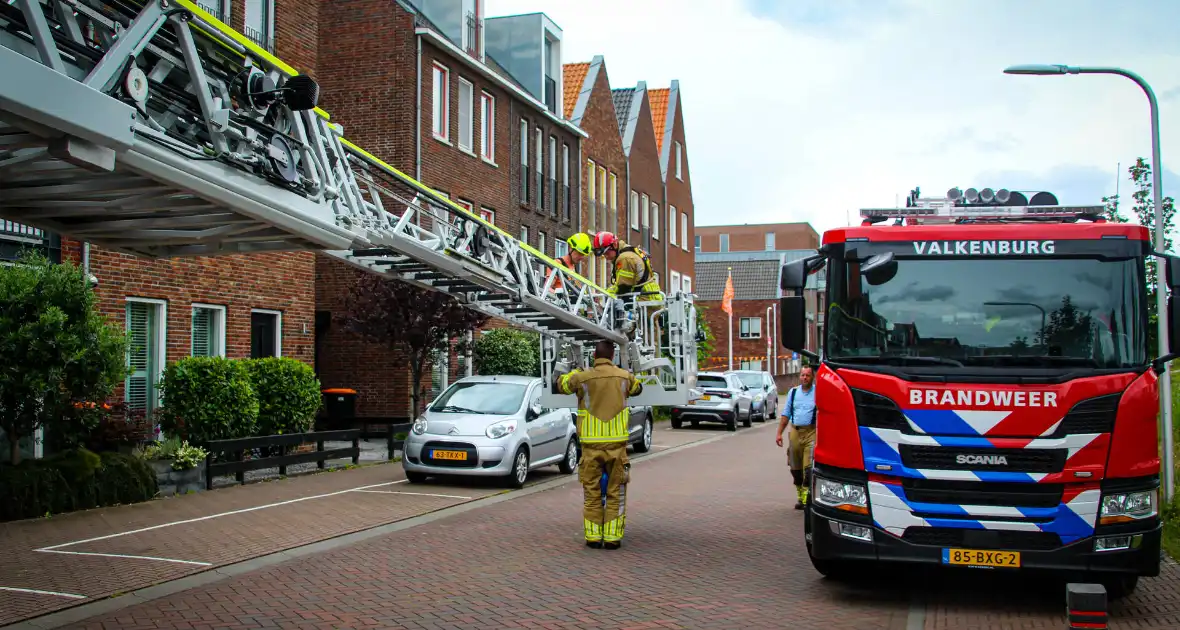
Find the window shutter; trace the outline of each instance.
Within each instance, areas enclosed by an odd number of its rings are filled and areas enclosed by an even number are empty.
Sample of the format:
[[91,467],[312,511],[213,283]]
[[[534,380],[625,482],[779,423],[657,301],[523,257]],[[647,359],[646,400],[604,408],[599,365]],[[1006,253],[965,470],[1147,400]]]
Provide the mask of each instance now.
[[216,354],[213,345],[214,332],[213,327],[213,315],[210,309],[200,308],[194,308],[192,316],[192,345],[191,354],[195,357],[210,357]]
[[150,304],[130,301],[127,305],[127,330],[129,341],[128,366],[131,372],[125,383],[125,397],[129,409],[148,410],[151,402],[154,341],[152,334],[154,327],[154,308]]

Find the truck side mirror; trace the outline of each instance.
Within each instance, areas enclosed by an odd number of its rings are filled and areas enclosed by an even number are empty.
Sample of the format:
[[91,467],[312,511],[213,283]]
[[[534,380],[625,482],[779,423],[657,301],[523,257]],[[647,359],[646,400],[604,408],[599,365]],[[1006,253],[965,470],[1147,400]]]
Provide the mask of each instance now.
[[806,349],[807,331],[806,306],[806,299],[802,296],[787,296],[780,298],[779,312],[780,316],[780,339],[783,347],[813,359],[818,359],[818,356]]
[[781,272],[780,287],[783,291],[795,292],[804,289],[806,282],[806,276],[807,272],[804,259],[798,259],[790,262],[783,265]]
[[[1152,368],[1157,375],[1162,373],[1167,367],[1170,362],[1180,357],[1180,318],[1180,300],[1174,296],[1167,298],[1167,315],[1166,326],[1168,337],[1168,348],[1160,348],[1161,355],[1152,361]],[[1169,257],[1168,276],[1172,275],[1172,262],[1174,258]]]
[[898,264],[892,252],[884,252],[886,253],[873,255],[860,265],[861,274],[870,285],[877,286],[885,283],[892,279],[896,274],[898,269]]
[[1175,289],[1180,282],[1180,256],[1165,255],[1160,262],[1164,265],[1166,274],[1165,277],[1166,284],[1169,289]]

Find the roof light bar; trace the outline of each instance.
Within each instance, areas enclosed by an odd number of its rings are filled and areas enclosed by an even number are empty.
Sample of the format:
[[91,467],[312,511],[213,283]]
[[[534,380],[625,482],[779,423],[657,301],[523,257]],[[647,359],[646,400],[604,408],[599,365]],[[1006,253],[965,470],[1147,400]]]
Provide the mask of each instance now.
[[900,208],[866,208],[860,210],[860,215],[865,218],[881,219],[900,218],[913,218],[928,222],[950,222],[966,219],[983,219],[1077,217],[1081,215],[1101,216],[1104,206],[956,206],[951,200],[938,200],[942,203]]

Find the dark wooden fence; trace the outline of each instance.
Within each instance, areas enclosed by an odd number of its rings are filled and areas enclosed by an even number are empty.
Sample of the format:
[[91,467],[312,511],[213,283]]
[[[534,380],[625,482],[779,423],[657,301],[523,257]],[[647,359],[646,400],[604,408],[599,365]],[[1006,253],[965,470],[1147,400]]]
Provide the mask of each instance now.
[[[327,431],[210,441],[202,445],[206,450],[206,488],[212,490],[214,477],[235,473],[238,483],[244,483],[246,471],[278,467],[280,475],[285,475],[288,466],[313,462],[317,463],[319,469],[324,469],[326,460],[348,458],[355,464],[359,464],[361,431],[356,429]],[[298,446],[313,442],[317,445],[315,451],[276,455],[252,456],[257,453],[285,452],[285,447]],[[324,445],[325,441],[351,441],[352,447],[325,450]],[[253,455],[247,460],[247,454]]]

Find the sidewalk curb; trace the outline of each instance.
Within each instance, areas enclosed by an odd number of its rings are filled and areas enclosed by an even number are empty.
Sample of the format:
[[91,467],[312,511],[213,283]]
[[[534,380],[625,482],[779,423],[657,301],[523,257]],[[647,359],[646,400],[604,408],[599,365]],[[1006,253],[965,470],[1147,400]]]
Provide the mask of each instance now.
[[[217,582],[235,576],[288,561],[341,547],[352,545],[380,536],[427,524],[473,510],[521,497],[558,488],[577,481],[576,475],[566,475],[513,491],[505,490],[492,495],[397,521],[229,564],[210,568],[194,574],[121,594],[111,596],[5,626],[0,626],[0,630],[46,630],[60,627],[157,599],[183,591]],[[712,437],[676,446],[657,452],[649,452],[633,458],[636,464],[739,435],[771,425],[767,423],[737,432],[724,432]]]

